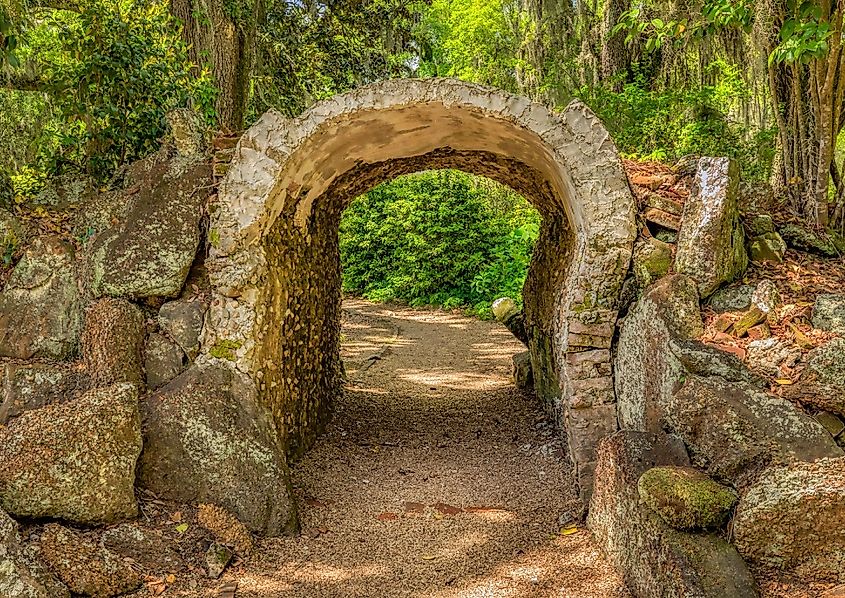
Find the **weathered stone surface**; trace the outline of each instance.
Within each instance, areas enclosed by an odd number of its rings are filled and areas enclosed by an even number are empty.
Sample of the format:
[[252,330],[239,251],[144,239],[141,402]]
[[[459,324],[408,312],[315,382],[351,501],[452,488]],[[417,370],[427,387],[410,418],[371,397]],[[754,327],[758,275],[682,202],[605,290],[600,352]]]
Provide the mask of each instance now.
[[153,333],[148,336],[145,351],[145,360],[146,382],[149,390],[156,390],[177,376],[184,368],[184,354],[178,345],[160,333]]
[[54,577],[40,561],[22,549],[16,522],[10,518],[7,514],[0,510],[0,595],[4,598],[69,598],[69,591],[59,580]]
[[703,333],[696,285],[691,279],[682,275],[671,275],[665,277],[652,286],[632,309],[622,323],[614,366],[619,422],[621,429],[658,431],[660,427],[661,404],[669,397],[681,378],[683,366],[669,348],[672,340],[687,340]]
[[142,356],[146,331],[144,314],[137,307],[123,299],[107,298],[96,301],[88,308],[85,318],[85,327],[82,337],[83,356],[87,371],[96,385],[103,386],[124,382],[142,386],[144,381]]
[[92,177],[78,173],[70,173],[51,177],[43,189],[31,200],[34,204],[50,209],[62,210],[73,207],[77,207],[86,204],[96,191],[97,184]]
[[195,256],[200,240],[199,224],[211,183],[210,166],[203,162],[186,163],[178,159],[168,160],[159,153],[136,165],[131,174],[137,181],[137,186],[126,192],[131,195],[131,206],[124,221],[99,235],[93,242],[89,259],[92,272],[91,287],[96,296],[139,298],[155,296],[172,297],[179,294]]
[[775,232],[775,226],[772,217],[767,214],[757,214],[748,221],[748,228],[752,237],[755,237]]
[[638,485],[639,494],[644,503],[656,512],[667,525],[679,530],[696,530],[722,527],[728,520],[738,496],[730,489],[718,483],[694,468],[679,466],[658,466],[648,470],[639,478]]
[[746,346],[747,354],[746,361],[749,367],[754,371],[767,376],[776,377],[781,375],[781,366],[793,367],[801,356],[800,348],[777,337],[751,341]]
[[845,294],[822,294],[817,297],[813,309],[812,322],[814,327],[823,330],[831,331],[840,334],[845,334]]
[[743,561],[734,548],[716,535],[684,533],[671,528],[639,498],[637,483],[644,472],[656,466],[687,466],[688,461],[683,444],[662,434],[620,431],[602,440],[599,447],[594,490],[588,517],[588,525],[611,562],[620,571],[632,593],[639,598],[750,598],[758,595],[756,586]]
[[269,414],[255,401],[252,390],[243,384],[238,375],[226,368],[194,366],[164,387],[143,400],[145,443],[139,466],[139,484],[160,496],[179,501],[198,501],[218,505],[234,513],[250,530],[272,536],[293,531],[296,526],[296,515],[290,489],[287,467]]
[[766,318],[773,317],[781,302],[780,294],[776,286],[771,280],[763,279],[758,284],[755,289],[751,299],[752,306],[756,307],[766,314]]
[[795,463],[788,466],[768,469],[743,495],[733,522],[733,530],[736,546],[746,559],[765,567],[787,571],[810,580],[845,581],[845,471],[845,458],[823,460],[813,463]]
[[782,263],[787,247],[785,242],[777,232],[769,232],[754,238],[749,242],[748,251],[752,262],[769,262]]
[[[337,321],[340,286],[335,237],[341,211],[359,193],[395,176],[425,169],[458,168],[506,183],[535,203],[544,215],[524,294],[536,390],[556,413],[563,412],[570,387],[563,356],[576,346],[588,350],[609,348],[613,335],[570,332],[572,323],[613,327],[621,287],[628,272],[636,227],[636,207],[614,143],[601,123],[584,104],[576,100],[559,113],[526,99],[453,79],[387,80],[319,103],[295,119],[285,119],[273,111],[264,115],[241,137],[210,214],[208,267],[213,295],[204,326],[202,364],[225,359],[251,379],[274,414],[283,444],[291,454],[302,453],[325,422],[328,405],[340,388]],[[377,140],[390,137],[388,146]]]
[[689,275],[697,282],[700,295],[704,298],[709,296],[722,284],[732,281],[746,269],[748,259],[744,242],[744,233],[739,221],[739,214],[737,201],[739,174],[737,164],[728,158],[711,158],[703,157],[699,162],[693,187],[684,207],[683,223],[679,235],[675,266],[677,272]]
[[778,232],[788,246],[803,251],[813,253],[827,257],[837,257],[839,253],[832,237],[829,235],[810,230],[794,223],[788,223],[778,227]]
[[520,310],[512,299],[508,297],[503,297],[494,301],[492,305],[492,311],[497,320],[501,323],[519,340],[524,344],[528,345],[528,337],[525,326],[525,319],[522,310]]
[[220,544],[214,543],[209,548],[206,553],[206,568],[209,579],[216,579],[220,577],[234,555],[233,551],[229,547]]
[[533,381],[531,361],[530,356],[530,352],[526,351],[513,356],[513,378],[515,386],[521,389],[529,389],[533,387]]
[[23,256],[14,269],[10,278],[0,296],[0,357],[27,359],[35,358],[66,359],[72,356],[77,350],[81,324],[80,297],[74,270],[75,261],[73,247],[55,237],[38,237],[26,250]]
[[10,255],[23,243],[27,240],[29,233],[25,226],[8,210],[0,207],[0,251],[3,256]]
[[802,374],[798,384],[790,388],[790,395],[806,404],[829,411],[839,416],[845,417],[845,338],[836,338],[814,349],[807,354],[806,359],[807,364]]
[[147,529],[133,523],[124,523],[108,529],[103,533],[100,543],[108,551],[126,559],[130,559],[145,569],[152,572],[163,571],[172,572],[181,570],[185,567],[185,563],[179,554],[159,531]]
[[0,507],[16,516],[57,518],[83,524],[110,523],[135,516],[137,512],[134,490],[135,464],[141,449],[141,439],[136,390],[131,384],[121,384],[90,391],[71,403],[49,406],[25,413],[0,430]]
[[639,239],[635,244],[633,255],[633,270],[635,278],[640,288],[645,288],[669,272],[672,264],[673,255],[671,245],[652,238]]
[[90,387],[90,381],[84,371],[76,365],[60,363],[49,364],[45,363],[30,363],[11,362],[0,365],[0,425],[5,425],[11,419],[26,411],[71,400]]
[[682,438],[688,449],[694,464],[716,479],[729,481],[734,487],[741,487],[763,468],[772,463],[786,463],[796,460],[810,461],[821,458],[842,456],[842,451],[820,424],[785,400],[741,383],[730,383],[718,377],[688,376],[682,388],[674,394],[665,407],[664,421],[668,429]]
[[740,382],[763,388],[768,386],[768,382],[763,378],[750,370],[744,364],[736,355],[722,351],[698,341],[694,340],[672,339],[668,344],[671,355],[681,363],[687,373],[702,376],[718,376],[730,382]]
[[751,299],[755,289],[754,286],[742,284],[743,285],[723,287],[717,290],[709,299],[707,303],[711,309],[718,313],[745,311],[751,306]]
[[44,560],[74,594],[99,598],[106,598],[123,594],[139,588],[141,584],[141,578],[128,563],[110,551],[100,546],[88,537],[57,524],[48,524],[41,535],[41,555]]
[[204,315],[207,306],[199,300],[181,299],[165,303],[160,309],[158,319],[159,324],[171,339],[177,343],[182,350],[189,358],[194,359],[200,351],[200,336],[202,328]]
[[825,411],[823,411],[813,416],[831,435],[835,439],[839,437],[845,430],[845,422],[843,422],[841,418],[836,415]]

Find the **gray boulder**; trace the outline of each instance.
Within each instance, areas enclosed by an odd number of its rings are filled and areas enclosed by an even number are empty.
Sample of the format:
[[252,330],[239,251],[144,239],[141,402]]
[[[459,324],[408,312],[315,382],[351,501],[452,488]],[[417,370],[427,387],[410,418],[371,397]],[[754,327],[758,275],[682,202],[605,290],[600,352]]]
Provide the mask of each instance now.
[[751,299],[755,289],[754,286],[742,284],[742,285],[724,287],[719,289],[709,298],[708,303],[709,307],[718,313],[733,312],[739,312],[747,310],[751,305]]
[[788,223],[778,227],[778,232],[788,246],[803,251],[820,255],[826,257],[836,257],[841,254],[833,236],[808,229],[793,223]]
[[0,595],[4,598],[69,598],[70,594],[68,590],[41,562],[22,547],[17,524],[4,512],[0,510]]
[[845,295],[841,294],[822,294],[817,297],[813,308],[812,323],[814,327],[823,330],[834,332],[838,334],[845,334]]
[[791,397],[804,403],[833,413],[845,417],[845,338],[837,338],[810,351],[806,356],[806,366],[797,385],[788,389]]
[[744,242],[744,233],[739,220],[738,195],[739,171],[736,163],[728,158],[714,158],[702,157],[699,162],[691,193],[684,205],[683,223],[680,229],[675,264],[676,271],[691,276],[697,283],[699,292],[702,298],[708,297],[720,286],[737,278],[747,267],[748,259]]
[[139,463],[139,484],[161,497],[177,501],[211,503],[231,511],[252,531],[271,536],[292,532],[297,528],[297,521],[284,454],[279,445],[272,417],[256,400],[254,390],[229,368],[193,366],[174,380],[142,401],[145,435],[144,450]]
[[39,518],[55,518],[83,524],[105,524],[137,516],[137,506],[134,493],[135,464],[141,449],[141,437],[136,388],[128,383],[89,391],[73,402],[45,407],[25,413],[0,430],[0,507],[16,516]]
[[621,431],[603,439],[599,445],[595,484],[587,522],[598,543],[614,566],[622,575],[633,595],[645,598],[750,598],[758,595],[756,585],[743,560],[732,546],[715,534],[690,534],[670,528],[639,496],[638,481],[647,470],[660,466],[687,466],[688,461],[683,444],[663,434]]
[[153,333],[148,337],[145,352],[145,366],[147,387],[151,390],[156,390],[176,377],[184,368],[183,362],[184,354],[178,345],[160,333]]
[[181,299],[176,301],[167,302],[160,309],[158,319],[159,325],[190,359],[194,359],[199,352],[200,344],[200,336],[203,324],[203,319],[207,305],[201,301],[194,299]]
[[68,587],[75,594],[100,598],[116,596],[138,589],[142,582],[141,578],[128,563],[87,536],[54,523],[46,526],[41,535],[41,557]]
[[787,246],[785,242],[777,232],[769,232],[754,238],[749,242],[748,251],[751,261],[756,262],[769,262],[780,263],[783,261]]
[[99,235],[91,245],[90,263],[92,274],[91,287],[94,295],[134,298],[157,297],[176,297],[181,290],[197,251],[200,239],[200,221],[211,184],[210,166],[204,162],[187,163],[178,159],[170,160],[160,152],[132,166],[127,177],[133,186],[125,192],[130,196],[131,206],[124,221]]
[[0,425],[5,425],[10,419],[18,416],[26,411],[52,404],[63,403],[74,399],[90,387],[90,382],[84,371],[77,364],[55,363],[32,363],[8,362],[0,366]]
[[130,559],[148,571],[155,572],[163,571],[172,572],[179,571],[185,568],[185,562],[161,531],[145,528],[135,523],[125,523],[110,528],[103,532],[100,543],[104,549],[121,557]]
[[811,461],[826,457],[839,457],[843,452],[819,423],[799,410],[790,402],[747,385],[729,382],[719,377],[702,377],[691,375],[665,406],[664,425],[683,440],[688,449],[694,465],[716,479],[729,481],[734,487],[741,487],[768,465],[796,461]]
[[813,463],[795,463],[788,466],[769,469],[745,492],[739,504],[733,523],[733,532],[737,548],[746,559],[762,567],[790,572],[806,579],[835,582],[845,582],[845,476],[845,458],[823,460]]
[[55,237],[38,237],[26,250],[0,295],[0,356],[23,359],[42,358],[62,360],[73,356],[77,350],[81,324],[80,296],[74,271],[75,265],[74,251],[71,246]]

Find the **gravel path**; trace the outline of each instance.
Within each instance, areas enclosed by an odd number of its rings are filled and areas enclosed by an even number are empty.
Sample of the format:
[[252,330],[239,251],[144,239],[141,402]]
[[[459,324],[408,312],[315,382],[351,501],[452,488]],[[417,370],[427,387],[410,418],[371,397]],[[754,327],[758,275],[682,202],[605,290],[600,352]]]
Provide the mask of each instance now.
[[503,327],[453,314],[377,305],[357,301],[345,303],[343,354],[350,382],[327,433],[292,470],[304,528],[300,537],[266,540],[250,561],[235,569],[239,598],[290,597],[550,597],[607,598],[628,596],[620,580],[603,559],[586,529],[562,536],[560,518],[574,502],[573,478],[557,437],[546,422],[535,399],[516,390],[509,381],[511,355],[523,349]]

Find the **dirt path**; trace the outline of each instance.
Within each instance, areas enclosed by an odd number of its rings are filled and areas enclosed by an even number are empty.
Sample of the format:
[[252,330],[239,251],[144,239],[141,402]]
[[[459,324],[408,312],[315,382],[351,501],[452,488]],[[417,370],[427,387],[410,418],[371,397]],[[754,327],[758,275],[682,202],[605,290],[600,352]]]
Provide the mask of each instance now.
[[620,580],[602,558],[585,529],[564,537],[559,519],[574,499],[572,473],[563,456],[560,442],[546,422],[535,399],[516,390],[509,381],[511,354],[523,349],[502,326],[446,313],[381,306],[356,301],[345,303],[343,354],[350,382],[327,433],[292,470],[304,528],[301,537],[265,541],[253,559],[235,570],[239,597],[305,597],[552,597],[605,598],[627,596]]

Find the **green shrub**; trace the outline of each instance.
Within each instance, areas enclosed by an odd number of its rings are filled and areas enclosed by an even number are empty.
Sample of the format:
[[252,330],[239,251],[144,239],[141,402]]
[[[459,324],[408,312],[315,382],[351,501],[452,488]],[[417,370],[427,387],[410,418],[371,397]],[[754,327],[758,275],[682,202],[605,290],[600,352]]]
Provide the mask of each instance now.
[[357,199],[345,213],[341,225],[340,240],[344,291],[376,301],[399,301],[415,305],[437,305],[448,309],[461,307],[483,316],[489,316],[489,304],[498,297],[507,295],[519,302],[533,246],[538,234],[539,216],[526,200],[512,191],[490,181],[455,171],[435,171],[402,177],[378,187]]

